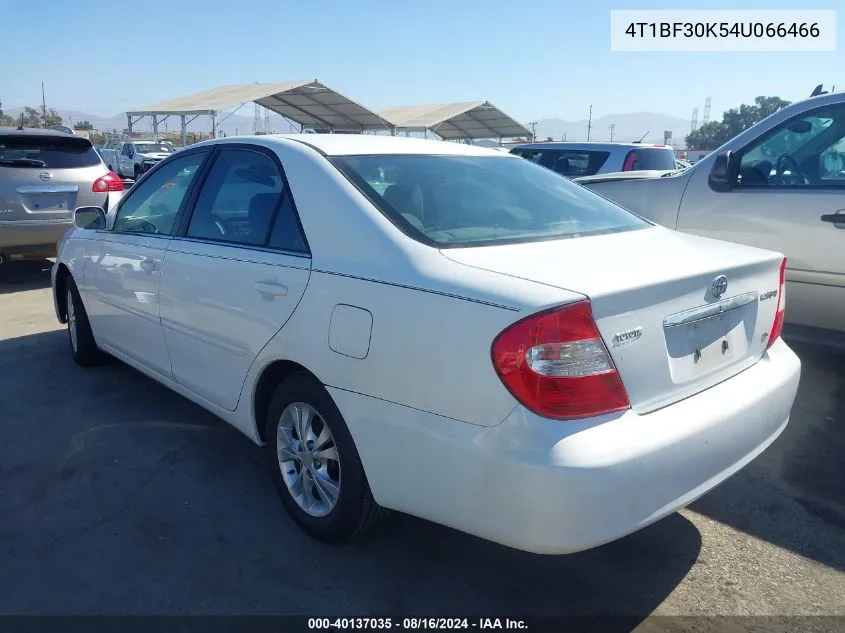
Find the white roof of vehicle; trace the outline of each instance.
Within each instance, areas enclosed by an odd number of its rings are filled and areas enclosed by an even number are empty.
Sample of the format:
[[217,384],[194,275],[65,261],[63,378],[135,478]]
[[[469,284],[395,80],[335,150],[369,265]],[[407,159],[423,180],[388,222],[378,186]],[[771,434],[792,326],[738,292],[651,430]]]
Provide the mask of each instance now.
[[271,140],[276,139],[285,139],[308,144],[324,154],[332,156],[349,155],[392,154],[441,155],[494,156],[522,160],[518,157],[491,149],[468,144],[426,139],[379,135],[339,134],[287,134],[279,135],[232,137],[217,139],[233,142],[253,142],[257,139]]
[[377,114],[317,81],[318,80],[227,85],[214,88],[193,94],[175,98],[144,107],[132,109],[126,113],[133,116],[146,115],[210,115],[218,110],[230,108],[250,102],[254,102],[295,122],[306,127],[339,131],[385,130],[392,127],[387,121]]
[[444,139],[508,138],[530,135],[529,131],[517,121],[486,101],[450,103],[396,107],[379,112],[381,116],[392,123],[398,130],[430,130]]

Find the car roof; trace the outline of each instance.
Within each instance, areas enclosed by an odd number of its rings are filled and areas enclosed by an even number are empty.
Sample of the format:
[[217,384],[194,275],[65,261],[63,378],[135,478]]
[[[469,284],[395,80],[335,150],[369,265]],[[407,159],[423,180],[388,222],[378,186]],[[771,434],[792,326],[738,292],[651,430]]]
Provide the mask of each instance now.
[[659,149],[667,149],[672,151],[671,147],[667,145],[641,143],[589,142],[548,142],[530,143],[518,145],[513,149],[571,149],[594,150],[623,148],[628,149],[650,148]]
[[64,137],[73,136],[76,138],[85,139],[85,136],[80,136],[66,132],[44,128],[23,128],[21,129],[9,127],[0,127],[0,135],[31,136],[51,136]]
[[468,144],[436,140],[382,135],[350,134],[281,134],[273,135],[230,137],[209,141],[210,143],[227,142],[254,142],[258,138],[263,143],[281,142],[285,144],[295,142],[307,145],[328,156],[359,155],[378,155],[387,154],[487,156],[510,157],[507,153],[496,151],[492,149]]

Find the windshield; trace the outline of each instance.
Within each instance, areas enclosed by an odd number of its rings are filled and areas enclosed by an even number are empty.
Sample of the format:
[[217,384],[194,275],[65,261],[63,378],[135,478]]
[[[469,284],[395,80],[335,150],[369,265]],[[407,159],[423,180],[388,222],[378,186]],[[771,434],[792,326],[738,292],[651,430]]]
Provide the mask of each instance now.
[[637,229],[649,226],[647,222],[605,199],[553,172],[529,161],[503,156],[411,155],[374,155],[333,158],[333,163],[366,194],[376,207],[412,238],[440,247],[480,245],[494,243],[575,237]]
[[85,167],[93,166],[101,163],[101,159],[89,141],[83,137],[41,136],[34,134],[0,135],[0,167],[26,167],[55,169]]
[[173,153],[174,151],[173,147],[167,143],[135,143],[137,153]]

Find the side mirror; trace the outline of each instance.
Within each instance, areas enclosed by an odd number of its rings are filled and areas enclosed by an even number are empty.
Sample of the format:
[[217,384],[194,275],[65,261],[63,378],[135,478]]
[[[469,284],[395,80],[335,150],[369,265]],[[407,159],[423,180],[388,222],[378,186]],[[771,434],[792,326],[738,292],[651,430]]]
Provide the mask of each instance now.
[[709,185],[716,191],[726,192],[732,190],[736,184],[735,163],[735,159],[731,151],[728,150],[716,156],[711,169],[709,177]]
[[81,229],[97,230],[106,228],[106,216],[104,211],[101,207],[88,206],[75,209],[73,219],[75,227]]

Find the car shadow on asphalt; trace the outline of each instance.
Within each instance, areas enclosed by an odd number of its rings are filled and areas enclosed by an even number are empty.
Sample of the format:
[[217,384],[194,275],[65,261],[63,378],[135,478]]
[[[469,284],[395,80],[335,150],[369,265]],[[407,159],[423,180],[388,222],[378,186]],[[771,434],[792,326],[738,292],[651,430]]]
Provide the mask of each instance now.
[[[366,540],[336,547],[309,539],[290,520],[276,497],[261,450],[232,428],[205,411],[116,360],[88,371],[75,365],[69,356],[65,332],[56,331],[0,341],[0,371],[5,375],[0,398],[10,403],[0,423],[0,473],[7,493],[0,497],[0,543],[12,544],[0,553],[0,611],[27,614],[324,614],[439,615],[619,615],[640,620],[655,610],[694,567],[701,548],[701,534],[679,513],[612,544],[570,556],[539,556],[516,551],[413,517],[396,514]],[[618,630],[631,630],[631,620],[623,621]]]
[[789,342],[802,361],[802,374],[797,398],[787,428],[768,450],[737,475],[692,505],[691,509],[743,532],[838,570],[845,571],[845,353],[832,348]]
[[51,261],[44,259],[6,262],[0,264],[0,295],[30,290],[49,288],[51,284],[50,272],[52,265]]

